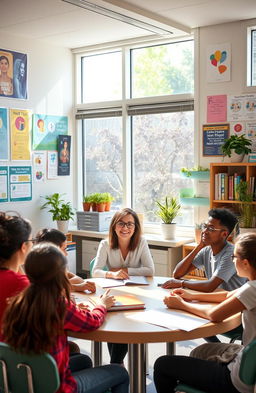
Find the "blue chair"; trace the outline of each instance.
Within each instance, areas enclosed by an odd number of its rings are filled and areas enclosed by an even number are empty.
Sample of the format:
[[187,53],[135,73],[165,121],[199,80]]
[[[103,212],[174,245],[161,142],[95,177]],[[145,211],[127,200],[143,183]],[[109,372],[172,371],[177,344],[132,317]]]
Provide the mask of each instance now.
[[7,344],[0,342],[0,391],[6,393],[12,392],[13,393],[55,393],[59,387],[60,383],[59,378],[59,374],[55,360],[47,353],[36,355],[16,352]]
[[[242,381],[243,382],[248,385],[254,385],[256,381],[256,365],[255,361],[256,355],[256,339],[255,339],[244,348],[239,371],[239,376]],[[175,389],[176,392],[195,393],[207,393],[207,392],[197,389],[185,384],[178,384]]]
[[[92,277],[92,273],[95,261],[96,258],[93,258],[90,263],[90,277]],[[108,270],[107,266],[104,266],[103,270],[105,271],[109,271]]]

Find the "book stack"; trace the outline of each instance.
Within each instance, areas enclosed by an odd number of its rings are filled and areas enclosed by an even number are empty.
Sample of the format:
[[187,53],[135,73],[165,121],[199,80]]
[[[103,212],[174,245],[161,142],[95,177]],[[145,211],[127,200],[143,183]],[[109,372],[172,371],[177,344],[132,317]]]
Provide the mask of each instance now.
[[[239,198],[238,194],[236,190],[237,185],[242,181],[246,181],[245,180],[244,176],[239,175],[236,173],[232,174],[234,175],[229,175],[226,173],[219,173],[215,174],[215,200],[239,200]],[[253,183],[253,188],[254,186],[255,180]]]

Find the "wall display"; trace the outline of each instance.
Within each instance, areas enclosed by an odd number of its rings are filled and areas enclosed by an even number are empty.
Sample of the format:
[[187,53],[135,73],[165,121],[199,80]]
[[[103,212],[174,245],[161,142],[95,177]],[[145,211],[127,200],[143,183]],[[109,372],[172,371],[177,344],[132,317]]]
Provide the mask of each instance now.
[[42,152],[33,152],[33,180],[36,182],[44,182],[46,179],[46,152],[44,151],[40,151]]
[[50,179],[56,179],[58,176],[57,172],[58,166],[58,152],[56,151],[48,151],[47,154],[47,178]]
[[231,47],[230,43],[222,43],[224,44],[209,45],[207,48],[206,60],[207,68],[207,82],[209,83],[230,81],[231,57]]
[[32,166],[9,166],[9,175],[10,197],[10,202],[24,201],[28,201],[32,200]]
[[68,116],[41,115],[43,114],[33,114],[32,138],[33,138],[32,146],[33,150],[53,150],[53,151],[57,150],[57,139],[58,135],[67,135],[68,131]]
[[231,122],[230,125],[230,135],[239,135],[237,136],[244,135],[246,132],[246,123],[244,122]]
[[256,120],[256,95],[254,94],[248,94],[246,95],[238,95],[234,96],[232,95],[228,96],[228,101],[227,120],[230,121],[240,121],[244,120],[247,121],[252,120]]
[[10,109],[10,121],[11,143],[11,160],[31,160],[30,143],[30,114],[29,110],[24,110]]
[[0,49],[0,97],[14,98],[21,99],[27,99],[27,55],[22,53],[3,49]]
[[6,166],[0,166],[0,202],[8,202],[8,167]]
[[223,154],[221,150],[221,146],[223,145],[225,138],[226,140],[229,136],[229,124],[225,123],[227,124],[211,124],[203,125],[203,156],[223,156]]
[[0,147],[0,161],[4,160],[4,161],[9,159],[9,137],[8,118],[8,113],[7,108],[0,108],[0,142],[1,140]]
[[58,176],[65,176],[70,175],[70,162],[71,142],[71,136],[69,135],[59,135],[58,138]]
[[207,123],[226,122],[227,120],[227,95],[214,95],[212,96],[208,96],[207,99]]

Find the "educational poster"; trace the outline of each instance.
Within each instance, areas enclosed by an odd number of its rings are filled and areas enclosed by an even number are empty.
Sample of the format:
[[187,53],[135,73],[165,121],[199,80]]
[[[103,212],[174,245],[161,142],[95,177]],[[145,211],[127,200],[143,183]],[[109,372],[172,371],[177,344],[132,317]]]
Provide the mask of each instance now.
[[230,43],[226,43],[222,44],[210,45],[207,48],[206,60],[207,68],[207,83],[223,82],[230,81],[231,75],[231,47]]
[[252,122],[246,122],[246,130],[245,134],[247,138],[251,140],[252,144],[251,147],[252,153],[255,153],[256,151],[256,121]]
[[228,96],[228,100],[227,121],[239,121],[246,120],[244,121],[255,120],[256,122],[256,95],[254,94],[248,94],[246,95]]
[[8,120],[8,116],[7,108],[0,108],[0,161],[4,161],[9,159],[9,137]]
[[33,114],[33,123],[32,130],[33,140],[32,145],[33,150],[50,150],[57,151],[57,139],[58,135],[67,135],[68,131],[68,116],[41,115],[43,114]]
[[40,182],[44,182],[46,179],[46,153],[45,151],[41,151],[39,152],[33,152],[33,180],[38,183]]
[[47,178],[50,179],[56,179],[58,175],[57,173],[58,167],[58,152],[56,151],[48,151],[47,154]]
[[9,169],[9,175],[10,197],[10,201],[13,202],[24,201],[28,201],[32,200],[32,166],[10,166]]
[[223,154],[221,150],[221,146],[223,145],[225,138],[226,140],[229,136],[229,124],[211,124],[213,125],[206,124],[208,125],[203,125],[203,156],[223,156]]
[[207,99],[207,123],[226,122],[227,120],[227,95],[214,95],[212,96],[208,96]]
[[244,122],[231,122],[230,125],[230,135],[235,135],[239,136],[241,135],[245,135],[246,131],[246,123]]
[[8,167],[6,166],[0,166],[0,203],[3,202],[8,202]]
[[2,49],[0,49],[0,97],[11,98],[23,99],[27,99],[27,55],[23,53]]
[[70,175],[70,161],[71,141],[71,136],[69,135],[59,135],[58,138],[58,176],[66,176]]
[[10,109],[10,120],[11,142],[11,160],[31,160],[30,147],[30,113],[28,110],[24,110]]

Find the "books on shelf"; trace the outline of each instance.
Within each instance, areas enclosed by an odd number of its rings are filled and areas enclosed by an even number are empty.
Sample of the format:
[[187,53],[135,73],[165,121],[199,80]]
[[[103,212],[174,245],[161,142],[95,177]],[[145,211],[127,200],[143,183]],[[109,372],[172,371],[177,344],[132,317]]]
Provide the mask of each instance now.
[[[217,200],[224,200],[222,201],[233,200],[231,201],[239,200],[239,195],[237,191],[237,187],[240,182],[245,180],[244,176],[236,173],[230,175],[227,173],[216,173],[215,176],[215,180],[214,199]],[[256,200],[255,177],[253,176],[254,177],[250,177],[250,183],[249,181],[250,191],[253,195],[253,199]]]

